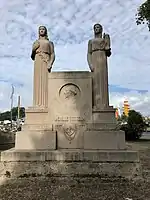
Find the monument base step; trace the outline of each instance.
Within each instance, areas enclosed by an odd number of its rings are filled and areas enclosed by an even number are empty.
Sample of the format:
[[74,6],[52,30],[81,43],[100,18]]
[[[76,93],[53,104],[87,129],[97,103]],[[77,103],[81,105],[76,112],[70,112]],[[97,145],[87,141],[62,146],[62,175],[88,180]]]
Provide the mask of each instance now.
[[1,153],[1,167],[0,172],[1,172],[0,176],[8,176],[12,178],[19,177],[26,177],[34,175],[35,176],[96,176],[107,177],[120,177],[132,179],[136,178],[141,177],[141,171],[138,153],[133,151],[108,151],[80,150],[60,150],[62,151],[56,150],[51,151],[45,150],[39,150],[35,151],[31,150],[26,151],[20,150],[11,149]]
[[21,131],[16,133],[15,144],[15,149],[20,149],[24,150],[29,149],[33,150],[38,149],[46,149],[55,150],[56,148],[56,131],[48,130],[37,130],[33,131],[27,130],[29,131]]
[[16,133],[15,144],[15,149],[24,150],[33,149],[31,150],[42,149],[47,149],[51,150],[60,149],[82,149],[86,150],[90,149],[97,150],[124,150],[126,149],[125,136],[123,131],[115,130],[90,130],[84,131],[84,127],[78,129],[73,126],[72,125],[70,129],[68,135],[67,134],[67,127],[60,126],[60,128],[57,128],[57,131],[47,130],[38,130],[30,131],[32,130],[18,132]]

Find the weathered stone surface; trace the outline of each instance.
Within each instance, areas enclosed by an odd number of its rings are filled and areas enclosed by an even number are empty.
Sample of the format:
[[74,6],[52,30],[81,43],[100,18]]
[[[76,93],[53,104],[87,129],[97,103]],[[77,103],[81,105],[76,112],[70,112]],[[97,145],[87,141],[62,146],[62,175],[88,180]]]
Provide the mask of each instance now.
[[32,176],[32,174],[36,174],[36,176],[71,176],[92,176],[92,175],[104,177],[108,176],[109,177],[120,177],[118,176],[129,178],[131,179],[140,177],[141,170],[138,163],[132,163],[134,162],[128,163],[118,163],[114,162],[110,163],[104,162],[94,162],[92,163],[88,161],[86,162],[74,162],[52,161],[47,161],[43,162],[39,161],[38,162],[30,161],[25,162],[21,161],[23,162],[2,162],[1,172],[0,176],[3,177],[9,172],[9,173],[12,178],[24,176]]
[[46,130],[30,130],[26,131],[23,131],[16,133],[15,149],[27,149],[25,150],[31,149],[29,150],[38,149],[52,149],[52,150],[56,149],[56,131]]
[[84,149],[107,149],[111,150],[118,149],[118,150],[122,149],[126,149],[126,145],[124,141],[125,141],[125,136],[123,131],[107,130],[93,130],[89,131],[85,131],[84,134]]
[[28,161],[33,159],[35,161],[41,161],[41,157],[42,157],[42,161],[65,161],[69,162],[76,161],[88,162],[86,161],[93,162],[123,162],[121,163],[130,162],[139,162],[139,157],[137,152],[135,151],[110,151],[102,150],[104,151],[92,150],[65,150],[52,150],[54,151],[46,150],[20,150],[13,149],[2,152],[1,153],[1,161]]
[[24,161],[45,161],[45,153],[44,153],[40,151],[32,151],[32,150],[27,152],[23,151],[23,150],[19,152],[19,151],[8,150],[6,151],[1,153],[1,161],[7,162]]
[[43,125],[47,123],[48,109],[46,108],[40,109],[42,108],[29,107],[31,108],[26,109],[26,118],[25,125],[32,125],[32,124],[36,125],[43,124]]
[[100,110],[94,110],[92,111],[93,121],[95,123],[109,123],[107,124],[111,123],[116,124],[115,111],[115,109],[111,107],[106,109]]
[[92,120],[92,80],[91,73],[89,72],[54,72],[49,74],[49,97],[48,95],[49,103],[49,121],[53,124],[62,123],[66,122],[67,123],[72,123],[74,120],[74,123],[87,122]]

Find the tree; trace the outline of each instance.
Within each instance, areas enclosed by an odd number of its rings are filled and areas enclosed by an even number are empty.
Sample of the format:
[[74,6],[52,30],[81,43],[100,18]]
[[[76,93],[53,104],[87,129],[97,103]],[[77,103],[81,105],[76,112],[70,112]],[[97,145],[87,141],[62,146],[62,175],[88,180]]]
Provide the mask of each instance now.
[[127,123],[122,125],[121,128],[121,130],[125,131],[125,134],[126,140],[135,140],[140,138],[145,129],[146,125],[141,114],[140,113],[135,111],[136,110],[130,110],[129,113],[127,120]]
[[145,0],[147,1],[140,5],[137,11],[136,17],[136,21],[137,25],[141,24],[145,24],[146,23],[149,29],[150,32],[150,0]]
[[[0,121],[9,120],[11,120],[11,115],[10,111],[5,111],[7,112],[0,113]],[[15,120],[17,119],[18,111],[18,107],[14,107],[13,109],[12,107],[12,119]],[[25,116],[25,108],[24,107],[20,107],[20,118],[24,118]]]
[[0,121],[9,120],[10,120],[10,111],[5,111],[7,112],[0,113]]
[[[18,107],[14,107],[13,109],[12,107],[12,116],[13,120],[16,120],[18,115]],[[24,107],[20,107],[20,118],[24,118],[25,116],[25,108]]]

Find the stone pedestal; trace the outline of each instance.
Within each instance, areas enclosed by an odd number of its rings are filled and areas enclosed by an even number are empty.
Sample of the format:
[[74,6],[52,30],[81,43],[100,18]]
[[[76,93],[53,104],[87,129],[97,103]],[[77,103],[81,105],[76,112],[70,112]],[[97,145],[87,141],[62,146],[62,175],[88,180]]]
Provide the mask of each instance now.
[[12,149],[1,153],[1,157],[2,167],[0,172],[0,176],[5,176],[6,172],[9,173],[12,178],[32,177],[32,176],[36,177],[67,176],[72,177],[79,176],[77,177],[84,176],[88,177],[92,176],[100,176],[101,178],[116,177],[120,177],[125,178],[134,179],[140,178],[141,174],[141,168],[140,170],[139,160],[137,152],[129,151],[112,151],[84,150],[59,150],[49,151],[45,150],[41,151],[37,150],[28,151],[22,150],[16,150]]
[[56,133],[55,131],[47,130],[30,130],[26,131],[22,131],[18,133],[17,134],[15,144],[15,149],[18,150],[41,150],[46,149],[55,150],[56,148]]
[[112,106],[107,107],[109,108],[101,109],[102,110],[93,109],[92,114],[93,119],[93,123],[105,123],[107,124],[112,123],[116,125],[115,110]]
[[[49,74],[48,85],[48,108],[33,107],[29,107],[26,111],[26,119],[23,131],[16,134],[16,141],[15,148],[18,149],[46,149],[44,148],[53,149],[95,149],[100,150],[105,149],[122,150],[126,148],[125,141],[124,132],[116,130],[115,109],[111,106],[104,109],[99,110],[92,108],[92,73],[88,72],[54,72]],[[23,145],[23,143],[26,139],[26,141]],[[45,141],[44,143],[42,139]]]
[[125,139],[124,133],[123,131],[107,130],[92,130],[90,131],[86,131],[84,134],[84,149],[105,150],[124,150],[126,149],[126,145],[124,141]]
[[[126,151],[125,138],[124,132],[117,130],[116,126],[115,111],[111,106],[101,110],[93,109],[92,104],[92,73],[88,72],[54,72],[49,74],[48,85],[48,108],[29,107],[26,111],[26,120],[22,131],[17,133],[16,136],[15,148],[9,151],[3,152],[1,158],[2,162],[5,162],[9,170],[9,161],[13,161],[14,166],[20,160],[22,164],[19,163],[19,170],[21,170],[20,174],[22,174],[24,168],[28,172],[38,173],[36,169],[29,169],[30,165],[34,167],[35,163],[28,163],[34,161],[38,161],[37,165],[39,169],[44,170],[40,173],[49,173],[56,174],[52,169],[52,165],[58,169],[58,173],[67,174],[81,174],[96,173],[100,174],[107,173],[111,175],[116,174],[125,174],[129,170],[135,171],[140,166],[139,163],[138,154]],[[62,161],[69,170],[66,171],[60,167]],[[119,162],[121,162],[121,170],[119,173],[120,167]],[[109,161],[112,164],[108,164]]]
[[30,107],[29,108],[25,110],[26,115],[25,124],[26,125],[43,125],[47,124],[48,116],[48,108],[31,107]]

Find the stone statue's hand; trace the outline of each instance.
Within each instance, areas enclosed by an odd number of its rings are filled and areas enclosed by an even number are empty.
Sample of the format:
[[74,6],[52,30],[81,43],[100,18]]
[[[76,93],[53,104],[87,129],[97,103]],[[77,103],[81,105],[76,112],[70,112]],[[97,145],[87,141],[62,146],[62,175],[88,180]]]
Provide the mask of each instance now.
[[51,72],[52,66],[50,62],[47,67],[49,74]]
[[104,32],[103,37],[105,40],[106,35]]
[[110,57],[111,55],[111,48],[107,50],[105,50],[105,52],[107,57]]
[[39,41],[35,41],[33,45],[33,51],[37,50],[40,46],[40,45]]

